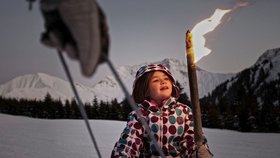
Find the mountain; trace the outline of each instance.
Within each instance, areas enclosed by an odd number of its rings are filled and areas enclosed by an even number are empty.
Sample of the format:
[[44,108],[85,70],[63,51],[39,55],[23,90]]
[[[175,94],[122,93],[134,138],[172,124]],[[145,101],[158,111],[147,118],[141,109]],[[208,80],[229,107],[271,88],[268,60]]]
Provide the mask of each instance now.
[[[70,85],[68,82],[57,77],[52,76],[42,73],[39,73],[35,74],[29,74],[17,77],[0,86],[0,95],[7,98],[14,98],[21,99],[19,98],[41,100],[45,98],[46,94],[49,93],[53,99],[59,99],[63,101],[67,99],[70,100],[73,98],[73,93],[71,89]],[[92,101],[92,99],[89,99],[94,97],[94,93],[91,88],[90,88],[78,83],[74,83],[83,101]]]
[[[51,97],[55,99],[66,100],[66,99],[70,100],[74,97],[70,86],[68,82],[56,77],[42,73],[32,74],[20,76],[11,80],[4,84],[0,86],[0,95],[4,97],[13,98],[39,99],[44,99],[44,98],[48,92],[51,96]],[[91,87],[86,86],[79,83],[75,83],[79,94],[84,102],[91,102],[96,95],[98,100],[109,101],[115,98],[119,101],[121,101],[124,99],[124,95],[121,89],[114,76],[109,75],[102,79],[98,83]],[[235,74],[210,73],[197,67],[198,86],[199,88],[199,93],[201,97],[211,92],[217,85],[230,78]],[[189,93],[189,89],[187,69],[186,63],[177,59],[164,59],[164,60],[152,63],[160,63],[164,65],[169,68],[171,72],[185,90],[183,91]],[[130,93],[132,91],[132,87],[136,72],[142,65],[151,63],[143,63],[143,64],[128,66],[121,66],[116,69]]]
[[[226,74],[218,73],[214,73],[208,72],[197,67],[197,71],[198,85],[199,93],[201,97],[208,94],[210,92],[219,84],[235,75],[230,73]],[[181,61],[177,59],[165,59],[161,61],[153,62],[153,64],[162,64],[168,68],[176,79],[184,89],[183,92],[189,93],[189,88],[187,66],[184,61]],[[119,100],[123,100],[124,96],[117,82],[113,76],[108,76],[97,84],[93,86],[94,91],[99,94],[99,96],[110,98],[108,95],[115,94],[115,98]],[[147,64],[152,64],[150,63],[145,63],[137,65],[129,66],[122,66],[118,68],[118,72],[125,84],[129,91],[132,92],[132,87],[136,72],[142,65]]]
[[[215,88],[212,94],[213,100],[219,100],[219,98],[226,97],[229,101],[233,103],[237,98],[243,95],[252,95],[257,97],[257,104],[262,105],[266,98],[267,93],[271,93],[268,99],[274,103],[279,105],[280,87],[279,83],[280,77],[280,48],[276,48],[268,50],[261,55],[258,59],[255,64],[248,68],[238,73],[233,77]],[[269,91],[276,91],[273,93]]]
[[271,132],[280,132],[280,57],[280,48],[267,50],[262,56],[261,55],[254,65],[240,72],[230,79],[216,87],[210,95],[201,99],[201,104],[205,115],[204,124],[209,127],[233,129],[237,129],[242,131]]

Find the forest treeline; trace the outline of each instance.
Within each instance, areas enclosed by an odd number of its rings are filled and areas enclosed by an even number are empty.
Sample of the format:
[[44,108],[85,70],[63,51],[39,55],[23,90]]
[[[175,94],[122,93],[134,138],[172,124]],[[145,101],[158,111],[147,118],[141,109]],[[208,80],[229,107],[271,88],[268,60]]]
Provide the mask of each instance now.
[[[280,132],[279,106],[274,106],[265,102],[267,105],[261,108],[257,105],[257,98],[253,95],[248,95],[240,93],[240,98],[235,98],[235,102],[230,102],[225,98],[222,97],[217,103],[211,100],[211,95],[200,100],[202,116],[202,122],[204,127],[213,128],[218,128],[236,130],[246,132]],[[0,112],[13,115],[22,115],[34,118],[49,119],[82,119],[77,103],[75,99],[63,101],[53,99],[50,94],[47,94],[43,100],[34,100],[18,99],[4,98],[0,96]],[[125,98],[122,102],[119,102],[115,99],[108,101],[100,101],[95,96],[91,103],[85,103],[84,106],[86,112],[89,119],[94,119],[117,120],[126,121],[128,114],[131,110],[130,106]],[[190,105],[189,97],[186,93],[182,93],[183,89],[181,88],[181,94],[177,101]]]

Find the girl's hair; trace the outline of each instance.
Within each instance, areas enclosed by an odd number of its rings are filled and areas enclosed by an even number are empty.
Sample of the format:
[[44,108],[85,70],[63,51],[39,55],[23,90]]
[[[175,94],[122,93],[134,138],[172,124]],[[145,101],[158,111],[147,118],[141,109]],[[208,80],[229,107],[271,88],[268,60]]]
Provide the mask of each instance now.
[[[150,100],[149,83],[150,79],[151,81],[152,75],[153,75],[155,71],[151,71],[144,74],[138,79],[134,86],[133,93],[133,97],[136,103],[140,104],[143,103],[144,100]],[[170,94],[174,97],[178,97],[177,94],[176,90],[173,85],[172,88],[172,94]],[[171,80],[169,76],[167,73],[167,75],[171,82]],[[164,72],[166,74],[163,70],[162,72]],[[161,70],[156,70],[159,71]]]
[[136,103],[140,104],[141,103],[145,100],[149,100],[149,82],[154,72],[149,72],[145,74],[138,79],[134,86],[133,95],[133,97]]

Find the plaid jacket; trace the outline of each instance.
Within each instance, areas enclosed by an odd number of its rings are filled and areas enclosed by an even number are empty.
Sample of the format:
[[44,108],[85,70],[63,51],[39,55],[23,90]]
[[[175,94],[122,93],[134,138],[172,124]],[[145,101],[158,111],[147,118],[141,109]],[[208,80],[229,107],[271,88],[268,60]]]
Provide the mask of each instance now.
[[[139,109],[143,117],[148,124],[156,139],[163,151],[166,156],[179,157],[190,157],[192,152],[195,147],[194,139],[193,124],[192,111],[188,106],[181,103],[177,102],[175,98],[171,97],[161,106],[155,105],[148,101],[145,101],[143,104],[139,105]],[[129,115],[127,125],[121,134],[121,136],[117,143],[116,143],[112,152],[111,157],[143,157],[160,156],[148,137],[148,135],[144,128],[139,121],[139,120],[134,110]]]

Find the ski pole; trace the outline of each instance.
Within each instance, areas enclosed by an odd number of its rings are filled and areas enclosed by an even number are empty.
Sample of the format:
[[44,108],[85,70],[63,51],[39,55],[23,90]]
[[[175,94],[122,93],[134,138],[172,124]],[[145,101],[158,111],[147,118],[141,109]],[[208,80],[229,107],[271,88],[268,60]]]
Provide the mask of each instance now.
[[99,150],[97,143],[95,139],[91,128],[89,123],[87,115],[84,108],[84,105],[81,100],[77,91],[76,86],[75,88],[74,83],[69,70],[67,65],[65,61],[61,51],[58,50],[58,53],[63,66],[69,81],[73,92],[78,102],[78,107],[81,114],[85,122],[87,129],[89,133],[94,146],[96,151],[99,158],[103,158],[102,157]]

